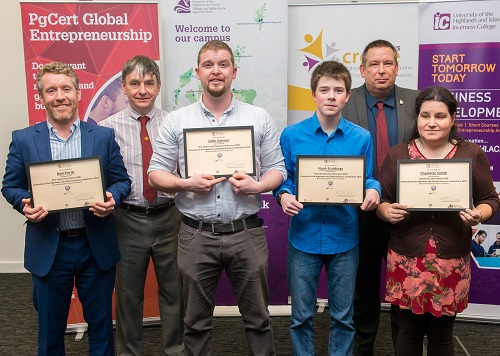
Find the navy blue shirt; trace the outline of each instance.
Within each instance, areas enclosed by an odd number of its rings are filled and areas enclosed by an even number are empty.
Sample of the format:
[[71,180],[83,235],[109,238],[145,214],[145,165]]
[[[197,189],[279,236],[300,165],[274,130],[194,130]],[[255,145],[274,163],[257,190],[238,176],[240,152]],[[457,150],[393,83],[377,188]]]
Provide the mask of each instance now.
[[485,257],[485,252],[484,248],[480,245],[474,240],[472,240],[471,250],[474,256],[477,257]]
[[493,250],[500,249],[500,244],[497,244],[496,240],[489,248],[488,253],[490,255],[495,251]]
[[[312,117],[288,127],[283,130],[280,140],[287,172],[287,178],[281,186],[274,191],[275,195],[282,190],[295,196],[296,159],[296,155],[335,155],[366,156],[366,189],[375,189],[380,193],[380,183],[372,177],[372,165],[373,157],[372,142],[369,131],[342,118],[334,132],[329,135],[324,132],[315,113]],[[296,216],[292,217],[288,235],[290,244],[297,249],[304,252],[318,254],[334,254],[348,251],[357,245],[359,240],[359,234],[356,207],[346,205],[304,205],[303,209]]]

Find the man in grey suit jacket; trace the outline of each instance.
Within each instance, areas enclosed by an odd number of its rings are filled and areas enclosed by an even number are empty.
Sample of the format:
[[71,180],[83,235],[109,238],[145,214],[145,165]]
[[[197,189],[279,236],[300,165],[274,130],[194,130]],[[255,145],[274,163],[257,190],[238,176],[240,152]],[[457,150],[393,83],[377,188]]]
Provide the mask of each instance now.
[[[343,110],[343,114],[345,118],[369,130],[373,141],[374,157],[377,157],[377,143],[376,121],[378,109],[376,104],[382,101],[387,124],[389,147],[412,138],[415,127],[415,121],[413,117],[414,104],[418,91],[399,87],[394,84],[398,73],[397,50],[390,42],[383,40],[376,40],[367,45],[362,54],[362,62],[360,66],[361,75],[365,80],[365,84],[357,88],[352,89],[350,99]],[[363,212],[359,211],[360,236],[360,256],[357,276],[354,309],[354,322],[356,331],[354,355],[373,355],[373,347],[378,328],[380,316],[380,275],[382,258],[387,257],[388,228],[387,224],[378,219],[374,212]],[[393,342],[395,345],[397,334],[397,310],[394,306],[391,314]],[[373,174],[378,178],[377,160],[374,159]]]

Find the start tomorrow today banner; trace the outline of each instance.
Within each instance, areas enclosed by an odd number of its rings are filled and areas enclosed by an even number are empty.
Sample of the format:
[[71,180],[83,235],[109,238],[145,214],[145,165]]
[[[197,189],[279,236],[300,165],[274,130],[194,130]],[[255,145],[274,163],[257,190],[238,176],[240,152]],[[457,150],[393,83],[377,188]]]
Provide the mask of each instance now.
[[[500,1],[464,1],[442,2],[422,1],[420,5],[419,46],[419,89],[436,85],[445,87],[451,90],[458,101],[457,122],[459,135],[479,145],[486,153],[497,192],[500,191],[500,15]],[[477,312],[479,319],[493,315],[498,318],[495,307],[500,305],[500,287],[497,282],[500,277],[500,257],[475,257],[471,256],[471,282],[469,300],[476,308],[468,308],[465,313]],[[487,233],[487,240],[482,244],[486,251],[495,240],[496,233],[500,231],[500,213],[484,224],[475,227],[475,231],[481,229]]]
[[461,135],[480,145],[487,155],[492,167],[493,180],[500,182],[500,146],[498,140],[500,133],[500,1],[461,1],[453,2],[420,4],[419,89],[434,85],[445,86],[453,92],[459,103],[457,115],[457,124]]

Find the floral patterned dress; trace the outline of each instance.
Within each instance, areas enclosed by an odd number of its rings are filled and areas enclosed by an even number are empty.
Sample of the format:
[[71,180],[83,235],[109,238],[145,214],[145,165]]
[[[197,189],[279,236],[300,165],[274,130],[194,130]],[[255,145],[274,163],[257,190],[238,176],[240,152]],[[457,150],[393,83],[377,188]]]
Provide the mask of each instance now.
[[[470,283],[470,260],[469,256],[448,259],[438,258],[436,254],[437,250],[434,240],[431,236],[426,247],[426,255],[422,257],[412,257],[401,255],[390,249],[388,251],[386,281],[386,300],[402,309],[410,309],[414,314],[432,313],[435,317],[448,316],[453,316],[467,308]],[[414,140],[408,146],[410,159],[426,159],[418,149]],[[457,149],[456,145],[445,158],[448,159],[453,157]]]

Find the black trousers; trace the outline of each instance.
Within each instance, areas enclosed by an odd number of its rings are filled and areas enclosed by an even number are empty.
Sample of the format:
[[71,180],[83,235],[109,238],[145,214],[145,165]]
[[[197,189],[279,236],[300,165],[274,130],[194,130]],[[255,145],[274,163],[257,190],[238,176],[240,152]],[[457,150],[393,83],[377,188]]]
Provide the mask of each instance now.
[[427,356],[449,356],[454,354],[453,331],[455,316],[447,316],[437,317],[429,313],[426,313],[421,315],[412,313],[412,311],[408,310],[399,309],[399,331],[396,346],[398,355],[413,356],[421,356],[423,351],[423,343],[424,335],[427,335]]
[[[388,250],[389,230],[390,224],[382,221],[376,215],[375,211],[364,212],[358,209],[358,220],[360,233],[359,256],[359,265],[357,275],[354,302],[354,314],[353,319],[356,332],[354,342],[354,354],[360,356],[369,356],[373,355],[374,343],[378,330],[380,318],[380,309],[381,305],[380,290],[382,259],[386,259]],[[396,341],[398,329],[397,320],[397,307],[393,306],[391,309],[391,328],[394,347]]]

